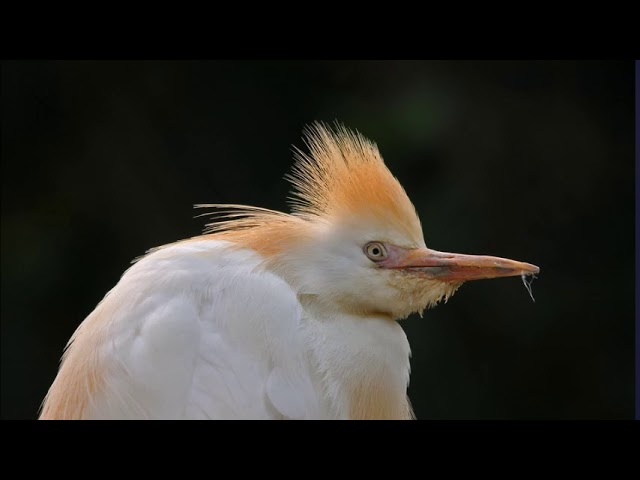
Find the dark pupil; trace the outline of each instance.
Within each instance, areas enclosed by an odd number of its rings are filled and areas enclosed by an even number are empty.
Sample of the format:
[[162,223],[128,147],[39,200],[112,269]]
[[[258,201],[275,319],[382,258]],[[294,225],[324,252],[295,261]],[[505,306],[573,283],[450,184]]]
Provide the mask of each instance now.
[[374,247],[372,250],[372,254],[375,256],[379,255],[380,251],[378,248]]

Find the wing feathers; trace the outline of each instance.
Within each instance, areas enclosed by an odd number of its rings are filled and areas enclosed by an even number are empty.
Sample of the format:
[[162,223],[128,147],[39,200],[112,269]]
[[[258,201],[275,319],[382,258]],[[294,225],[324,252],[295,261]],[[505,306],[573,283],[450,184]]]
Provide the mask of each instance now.
[[98,389],[77,388],[73,395],[84,399],[83,418],[221,419],[232,418],[312,418],[318,416],[316,395],[305,355],[303,332],[301,328],[302,311],[295,294],[281,278],[261,268],[263,258],[254,252],[229,248],[228,241],[202,240],[174,244],[154,251],[133,265],[101,304],[102,314],[97,325],[92,325],[109,333],[97,338],[88,328],[80,328],[60,372],[82,370],[81,357],[72,355],[75,349],[91,349],[100,359],[93,369],[99,371]]

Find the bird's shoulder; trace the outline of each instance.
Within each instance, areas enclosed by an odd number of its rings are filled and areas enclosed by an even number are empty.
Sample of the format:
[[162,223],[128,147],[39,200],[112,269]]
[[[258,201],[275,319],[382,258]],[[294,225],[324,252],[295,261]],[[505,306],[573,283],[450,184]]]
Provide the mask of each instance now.
[[[165,418],[303,418],[317,415],[317,394],[311,378],[301,325],[304,313],[295,293],[285,281],[263,267],[260,255],[250,250],[234,248],[226,242],[215,240],[200,240],[177,243],[155,250],[134,264],[96,310],[111,317],[108,339],[102,346],[108,373],[105,383],[114,391],[127,392],[130,398],[126,404],[127,414]],[[105,411],[118,402],[108,398],[99,408]],[[117,410],[114,415],[122,415],[122,410]]]
[[[245,310],[247,304],[257,297],[261,300],[268,296],[271,304],[276,303],[290,310],[300,308],[295,292],[285,281],[264,266],[264,257],[249,248],[239,248],[228,241],[203,239],[185,241],[154,249],[135,263],[124,274],[114,289],[107,295],[106,299],[118,290],[129,292],[129,296],[142,296],[147,299],[154,296],[163,301],[163,294],[173,298],[183,296],[189,297],[192,302],[205,309],[207,305],[215,305],[218,311],[235,307]],[[244,302],[237,302],[237,298],[242,298]]]

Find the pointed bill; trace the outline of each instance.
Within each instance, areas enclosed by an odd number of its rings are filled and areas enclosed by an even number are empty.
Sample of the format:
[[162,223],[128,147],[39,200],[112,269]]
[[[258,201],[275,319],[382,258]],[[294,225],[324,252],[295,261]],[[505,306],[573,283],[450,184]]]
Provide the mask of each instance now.
[[539,267],[532,264],[499,257],[479,255],[470,255],[436,251],[424,248],[416,249],[399,249],[384,263],[384,267],[389,268],[410,270],[428,277],[444,281],[465,281],[536,274],[540,271]]

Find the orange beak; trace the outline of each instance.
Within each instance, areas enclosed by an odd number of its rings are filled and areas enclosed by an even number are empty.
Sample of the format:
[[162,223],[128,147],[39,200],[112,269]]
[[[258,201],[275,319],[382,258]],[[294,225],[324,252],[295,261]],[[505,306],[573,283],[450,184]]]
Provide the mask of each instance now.
[[471,255],[441,252],[425,248],[411,249],[404,249],[396,248],[383,264],[385,268],[406,269],[433,278],[444,281],[463,281],[536,274],[540,271],[539,267],[531,264],[498,257]]

